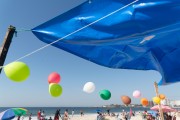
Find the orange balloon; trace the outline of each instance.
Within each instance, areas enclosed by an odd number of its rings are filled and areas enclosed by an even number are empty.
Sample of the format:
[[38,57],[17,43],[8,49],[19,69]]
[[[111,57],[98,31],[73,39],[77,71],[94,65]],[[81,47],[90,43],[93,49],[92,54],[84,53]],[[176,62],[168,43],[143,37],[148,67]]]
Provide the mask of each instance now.
[[161,100],[165,99],[165,95],[164,94],[160,94],[159,97]]
[[127,96],[121,96],[121,98],[122,102],[126,105],[129,105],[131,102],[131,98]]
[[148,106],[149,103],[147,99],[146,98],[142,98],[141,100],[141,104],[144,106]]

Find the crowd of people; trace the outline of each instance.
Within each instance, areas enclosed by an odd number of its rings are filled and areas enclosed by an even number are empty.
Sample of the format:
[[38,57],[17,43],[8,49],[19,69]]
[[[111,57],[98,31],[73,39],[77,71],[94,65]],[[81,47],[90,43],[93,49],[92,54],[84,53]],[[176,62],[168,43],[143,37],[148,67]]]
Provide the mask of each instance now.
[[[110,112],[110,109],[107,109],[107,110],[103,112],[99,109],[97,109],[97,116],[96,120],[105,120],[107,118],[111,118],[113,117],[117,119],[115,120],[130,120],[133,116],[135,119],[136,115],[137,117],[141,117],[141,120],[160,120],[160,115],[158,111],[149,111],[137,112],[130,110],[129,112],[122,110],[122,112],[118,113],[116,113]],[[59,109],[56,110],[54,114],[54,116],[46,116],[45,112],[40,109],[37,113],[37,120],[70,120],[70,118],[72,119],[75,113],[74,108],[71,112],[71,117],[68,112],[69,112],[67,108],[61,115],[61,112],[63,112]],[[180,114],[173,113],[163,112],[164,120],[176,120],[176,115],[179,116]],[[82,117],[84,116],[84,112],[81,110],[77,113],[79,113],[80,117]],[[19,116],[18,115],[17,120],[23,120],[24,118],[24,116]],[[32,120],[32,113],[30,113],[29,116],[29,120]],[[153,113],[155,114],[152,114]]]
[[115,114],[114,112],[110,112],[110,109],[107,109],[107,112],[102,113],[100,110],[97,110],[97,120],[106,120],[107,115],[108,116],[110,117],[114,117],[118,118],[119,114]]
[[40,109],[37,113],[37,119],[40,120],[45,120],[46,118],[45,112]]
[[[160,115],[159,112],[155,112],[157,113],[154,115],[151,114],[146,111],[145,110],[142,114],[142,119],[145,120],[159,120],[160,119]],[[174,114],[173,116],[171,113],[163,112],[163,114],[164,120],[176,120],[176,115]]]
[[[45,114],[45,112],[40,109],[37,113],[37,119],[40,120],[69,120],[70,119],[68,111],[68,109],[65,110],[63,115],[61,115],[61,110],[59,109],[57,109],[54,115],[54,118],[51,117],[47,118]],[[84,113],[81,109],[80,114],[82,117],[84,114]],[[72,110],[72,118],[74,116],[74,112],[76,111]],[[30,118],[32,117],[29,117],[29,120],[32,120]]]
[[[97,120],[104,120],[106,119],[106,115],[107,116],[118,118],[115,120],[131,120],[131,117],[135,117],[136,115],[140,115],[142,116],[141,120],[161,120],[158,110],[157,112],[153,112],[156,114],[152,114],[146,111],[137,113],[135,111],[133,112],[134,111],[128,112],[126,111],[125,113],[124,109],[120,114],[120,115],[118,113],[116,113],[116,114],[112,112],[111,114],[109,110],[107,110],[107,113],[102,113],[98,111],[97,114]],[[174,113],[163,112],[163,114],[164,120],[176,120],[176,114]],[[118,116],[122,116],[120,117]]]

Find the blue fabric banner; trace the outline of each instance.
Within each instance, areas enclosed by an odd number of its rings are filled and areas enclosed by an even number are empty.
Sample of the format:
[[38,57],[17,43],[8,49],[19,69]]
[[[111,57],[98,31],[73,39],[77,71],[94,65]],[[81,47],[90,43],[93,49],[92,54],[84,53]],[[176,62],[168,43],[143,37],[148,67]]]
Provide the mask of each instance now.
[[32,29],[32,31],[39,39],[48,44],[54,42],[52,45],[95,63],[101,65],[112,68],[132,69],[141,70],[156,70],[160,72],[162,76],[162,79],[159,84],[164,85],[180,81],[180,11],[180,0],[141,0],[137,1],[129,0],[92,0],[91,4],[88,1],[74,8],[69,11],[54,18]]

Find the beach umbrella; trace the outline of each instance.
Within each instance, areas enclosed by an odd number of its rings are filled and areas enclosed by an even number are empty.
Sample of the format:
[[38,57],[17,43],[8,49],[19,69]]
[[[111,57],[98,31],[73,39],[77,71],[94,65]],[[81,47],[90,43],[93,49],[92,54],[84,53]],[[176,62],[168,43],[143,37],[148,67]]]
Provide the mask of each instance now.
[[10,120],[14,118],[15,116],[14,112],[10,109],[9,109],[7,110],[6,110],[0,113],[0,120]]
[[147,113],[152,115],[152,116],[156,117],[157,113],[157,111],[149,110],[151,111],[147,111]]
[[19,116],[27,114],[28,110],[23,108],[11,108],[13,111],[15,115],[15,116]]
[[14,118],[15,116],[19,116],[27,114],[27,110],[23,108],[11,108],[9,109],[8,109],[0,113],[0,120],[10,120]]
[[[162,105],[161,104],[162,111],[165,112],[176,112],[176,110],[168,106]],[[151,108],[149,109],[156,111],[160,110],[159,109],[159,105],[156,105]]]
[[96,109],[96,112],[102,112],[102,110],[100,109]]

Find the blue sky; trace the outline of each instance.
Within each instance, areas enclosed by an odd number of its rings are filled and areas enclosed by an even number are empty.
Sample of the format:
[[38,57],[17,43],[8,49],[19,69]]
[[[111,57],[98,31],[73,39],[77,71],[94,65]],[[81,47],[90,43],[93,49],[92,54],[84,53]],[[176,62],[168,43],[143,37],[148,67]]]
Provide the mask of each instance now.
[[[134,90],[140,90],[144,96],[150,100],[155,96],[155,92],[153,84],[155,80],[158,82],[161,78],[160,74],[155,71],[141,71],[118,69],[112,69],[101,66],[83,59],[57,48],[51,46],[32,55],[21,60],[21,61],[26,63],[30,67],[31,73],[30,77],[25,81],[21,83],[17,83],[13,82],[6,77],[3,70],[0,76],[0,103],[1,107],[12,106],[82,106],[100,106],[106,104],[122,104],[120,97],[123,95],[129,95],[132,99],[132,103],[140,103],[140,99],[136,99],[132,98],[132,94]],[[27,1],[21,0],[0,0],[0,37],[1,43],[4,38],[6,32],[9,25],[15,26],[17,30],[26,29],[31,29],[35,27],[80,4],[86,0],[52,0],[54,1],[34,0]],[[14,37],[6,59],[5,64],[7,64],[45,45],[46,44],[37,39],[30,31],[24,31],[22,32],[18,32],[17,37]],[[60,84],[63,88],[63,93],[60,97],[56,98],[51,97],[48,91],[48,85],[47,78],[50,73],[55,71],[59,73],[62,77]],[[179,87],[180,83],[159,87],[159,92],[164,94],[170,99],[175,100],[180,99],[178,92],[180,89]],[[84,93],[82,90],[85,83],[90,81],[94,82],[96,86],[96,90],[91,94]],[[98,94],[101,89],[107,89],[111,91],[112,95],[111,99],[107,101],[101,99]]]

